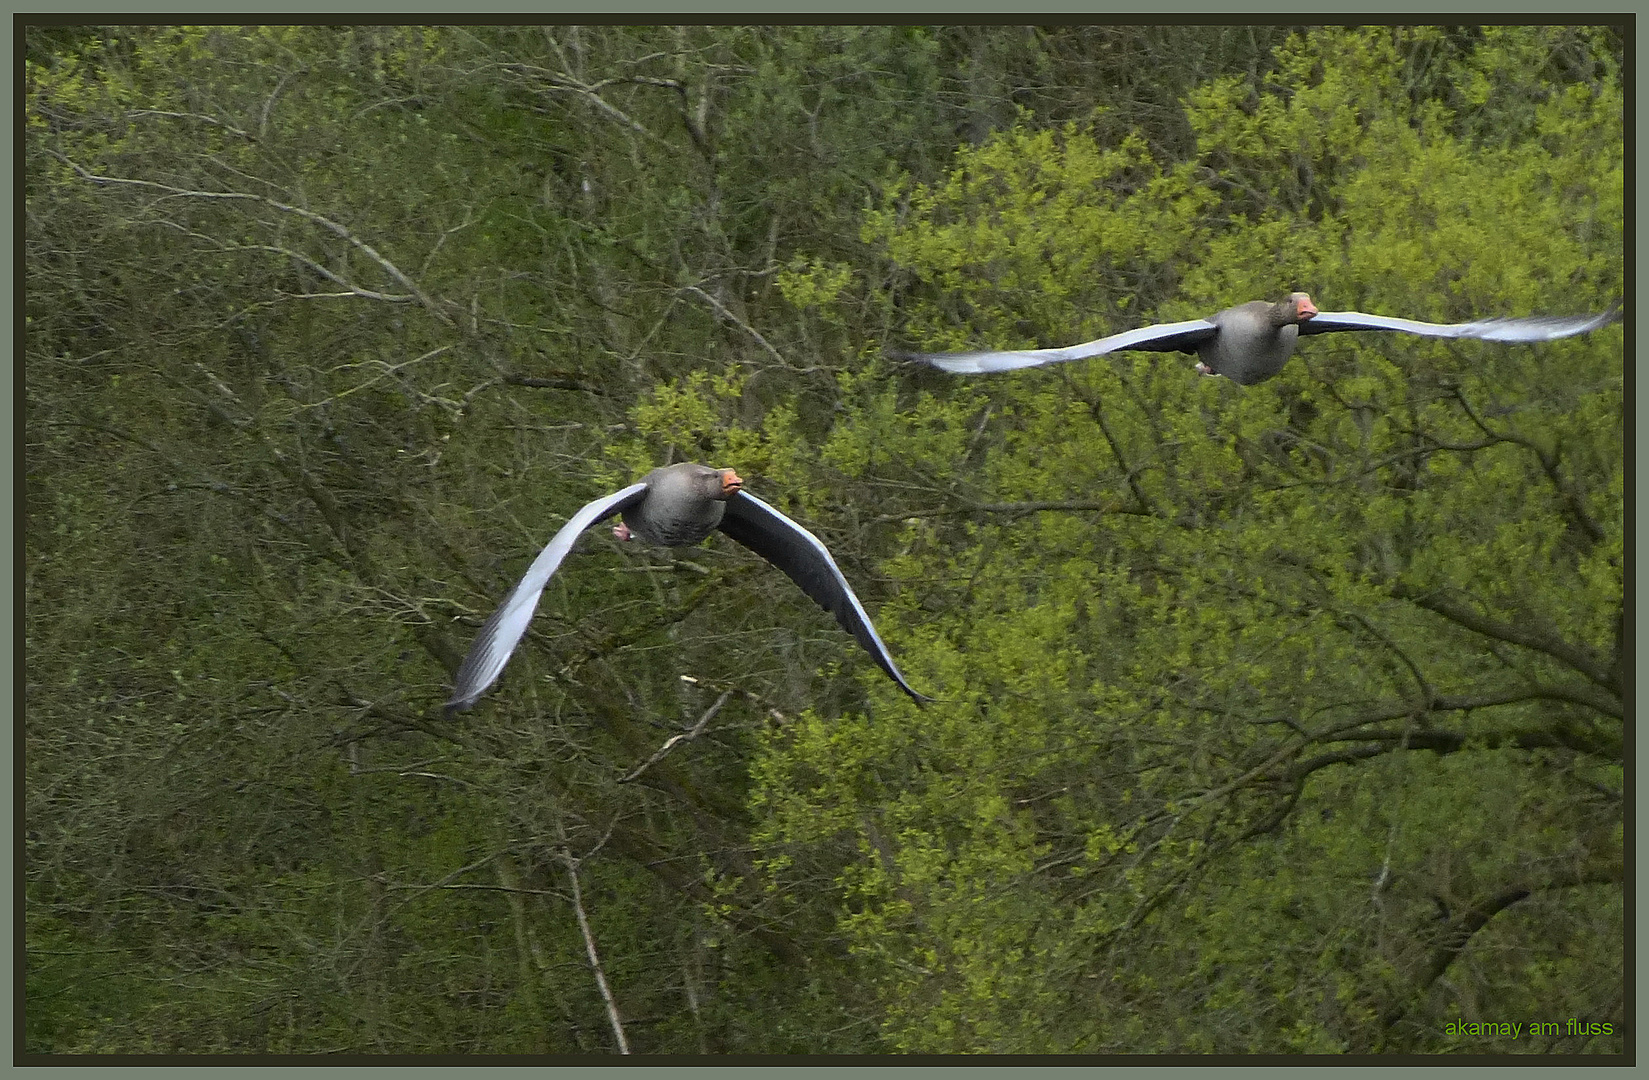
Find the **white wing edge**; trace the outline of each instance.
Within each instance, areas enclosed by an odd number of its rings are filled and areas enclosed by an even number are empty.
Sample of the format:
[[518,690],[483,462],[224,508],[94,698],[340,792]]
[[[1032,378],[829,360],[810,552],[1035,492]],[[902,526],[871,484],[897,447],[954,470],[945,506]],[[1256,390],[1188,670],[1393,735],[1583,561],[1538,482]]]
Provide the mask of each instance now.
[[1498,318],[1458,324],[1439,324],[1354,312],[1321,312],[1302,327],[1302,332],[1307,335],[1345,330],[1382,330],[1404,332],[1428,337],[1454,339],[1471,338],[1497,342],[1535,342],[1555,340],[1596,330],[1618,319],[1620,313],[1618,305],[1609,311],[1595,316]]
[[1217,332],[1216,325],[1206,320],[1198,319],[1181,322],[1142,327],[1088,342],[1061,348],[1019,351],[987,351],[956,353],[918,353],[910,355],[947,371],[962,374],[985,374],[1053,363],[1071,361],[1128,349],[1165,338],[1194,333],[1206,336]]
[[931,700],[915,691],[904,679],[870,617],[824,543],[804,527],[774,507],[746,491],[741,491],[738,496],[771,517],[776,526],[785,528],[804,539],[835,578],[857,618],[875,644],[880,659],[905,691],[920,701]]
[[468,709],[498,677],[529,625],[544,588],[585,529],[621,511],[646,491],[647,484],[638,483],[587,504],[573,515],[543,549],[508,596],[482,626],[457,674],[454,696],[445,704],[449,711]]

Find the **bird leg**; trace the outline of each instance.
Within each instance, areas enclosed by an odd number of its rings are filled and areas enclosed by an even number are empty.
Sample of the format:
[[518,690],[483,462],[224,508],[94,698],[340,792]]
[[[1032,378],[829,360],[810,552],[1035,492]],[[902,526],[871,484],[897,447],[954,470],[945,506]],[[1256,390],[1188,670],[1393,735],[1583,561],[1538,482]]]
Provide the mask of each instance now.
[[614,536],[621,541],[629,541],[632,537],[631,531],[626,524],[621,521],[618,525],[614,526],[612,530]]

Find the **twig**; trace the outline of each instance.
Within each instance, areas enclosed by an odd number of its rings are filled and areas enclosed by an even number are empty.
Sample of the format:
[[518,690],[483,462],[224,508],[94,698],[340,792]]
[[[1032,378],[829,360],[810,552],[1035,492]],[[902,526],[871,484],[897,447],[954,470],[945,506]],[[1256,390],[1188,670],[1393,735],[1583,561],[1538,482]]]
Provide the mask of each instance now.
[[167,193],[167,197],[259,202],[277,210],[299,216],[331,232],[359,250],[415,296],[420,304],[442,321],[451,325],[453,321],[411,279],[389,260],[342,225],[314,212],[259,195],[245,192],[221,192],[183,189],[149,180],[96,175],[64,155],[53,153],[83,178],[94,183],[108,185],[126,185],[151,189]]
[[1416,682],[1421,696],[1423,709],[1429,709],[1432,702],[1436,700],[1437,694],[1414,661],[1385,634],[1360,613],[1352,612],[1345,616],[1345,621],[1353,621],[1360,625],[1402,661]]
[[732,689],[724,690],[716,701],[701,717],[692,729],[688,732],[676,735],[667,740],[648,760],[618,782],[629,783],[637,779],[649,768],[661,760],[679,743],[697,738],[706,728],[709,722],[720,710],[733,693]]
[[184,119],[192,119],[217,126],[235,135],[250,141],[257,141],[255,136],[225,121],[207,115],[151,109],[141,109],[128,112],[129,117],[148,116],[155,116]]
[[360,364],[349,364],[341,365],[327,374],[359,367],[376,367],[380,369],[380,373],[364,382],[346,389],[336,394],[315,402],[299,402],[299,409],[308,409],[322,407],[370,387],[378,382],[395,375],[405,368],[432,358],[450,350],[453,346],[441,346],[418,357],[395,364],[388,364],[380,360],[367,361]]
[[283,73],[261,110],[259,125],[259,131],[260,137],[266,133],[274,104],[284,89],[288,81],[296,75],[301,74],[307,71],[306,67],[299,68]]
[[1588,647],[1572,644],[1558,637],[1542,633],[1528,625],[1505,622],[1480,614],[1463,605],[1444,598],[1439,590],[1429,590],[1398,582],[1390,591],[1395,598],[1413,603],[1477,634],[1541,652],[1567,665],[1607,691],[1619,696],[1622,689],[1614,682],[1612,669]]
[[540,79],[546,84],[549,91],[561,90],[574,92],[615,121],[628,128],[667,147],[671,143],[654,133],[603,98],[598,92],[598,88],[616,80],[607,80],[594,85],[585,83],[564,71],[554,72],[532,65],[514,63],[501,65],[504,70]]
[[871,524],[944,516],[965,515],[977,513],[992,513],[1020,515],[1046,511],[1088,511],[1135,516],[1150,516],[1137,507],[1121,504],[1114,500],[1103,501],[1083,500],[1064,500],[1000,503],[970,503],[957,507],[942,507],[914,510],[893,514],[882,515],[868,519]]
[[630,1050],[616,1003],[604,974],[591,928],[582,901],[578,872],[579,860],[573,859],[569,850],[563,847],[560,854],[567,868],[571,884],[573,905],[577,919],[585,944],[588,958],[605,1006],[621,1054],[629,1055]]
[[454,870],[435,882],[403,885],[390,885],[391,888],[412,890],[412,894],[394,905],[388,914],[394,914],[431,891],[454,888],[454,882],[459,878],[490,863],[509,852],[510,848],[507,846],[467,865]]
[[1576,522],[1594,543],[1601,543],[1605,538],[1604,530],[1587,510],[1583,496],[1573,483],[1566,481],[1559,468],[1559,446],[1548,452],[1529,437],[1509,432],[1497,432],[1491,429],[1468,400],[1462,388],[1457,386],[1453,390],[1453,395],[1476,426],[1492,438],[1524,447],[1536,456],[1548,478],[1564,500]]
[[794,370],[779,351],[757,330],[734,314],[719,301],[698,286],[688,285],[681,291],[694,293],[705,300],[720,314],[748,334],[780,364],[789,370]]
[[301,254],[281,246],[260,244],[258,245],[237,245],[223,250],[260,250],[286,256],[307,266],[318,274],[348,290],[352,294],[368,299],[392,303],[405,303],[412,302],[418,298],[410,294],[398,294],[386,293],[358,286],[313,260]]
[[606,396],[609,392],[597,385],[581,380],[570,378],[543,377],[516,375],[505,375],[502,380],[505,384],[533,388],[556,389],[568,390],[602,396]]
[[[1400,815],[1393,813],[1387,839],[1383,861],[1371,889],[1371,903],[1378,913],[1384,915],[1383,894],[1390,888],[1392,881],[1392,858],[1399,832]],[[1398,749],[1399,755],[1405,755],[1409,747],[1409,739],[1414,727],[1414,719],[1410,718],[1404,729],[1402,741]],[[1422,690],[1430,697],[1430,688],[1422,681]],[[1399,802],[1402,795],[1399,791]],[[1305,779],[1301,776],[1300,783]]]

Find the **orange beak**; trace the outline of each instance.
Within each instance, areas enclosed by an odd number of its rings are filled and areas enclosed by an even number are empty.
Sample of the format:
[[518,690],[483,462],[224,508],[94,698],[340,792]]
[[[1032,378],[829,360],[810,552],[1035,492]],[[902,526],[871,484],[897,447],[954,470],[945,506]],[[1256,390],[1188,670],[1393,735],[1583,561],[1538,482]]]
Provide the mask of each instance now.
[[733,469],[722,469],[724,496],[729,497],[741,490],[743,481]]
[[1299,320],[1304,321],[1318,314],[1318,310],[1308,296],[1302,296],[1302,299],[1298,302],[1297,309]]

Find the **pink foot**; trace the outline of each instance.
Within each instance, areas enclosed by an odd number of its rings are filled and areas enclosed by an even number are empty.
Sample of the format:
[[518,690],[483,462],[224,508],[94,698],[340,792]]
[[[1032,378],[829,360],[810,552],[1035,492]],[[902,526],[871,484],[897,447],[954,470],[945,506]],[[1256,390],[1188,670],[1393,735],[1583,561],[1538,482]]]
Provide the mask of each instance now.
[[622,541],[629,541],[632,537],[631,531],[625,523],[621,522],[612,528],[613,533],[616,538]]

